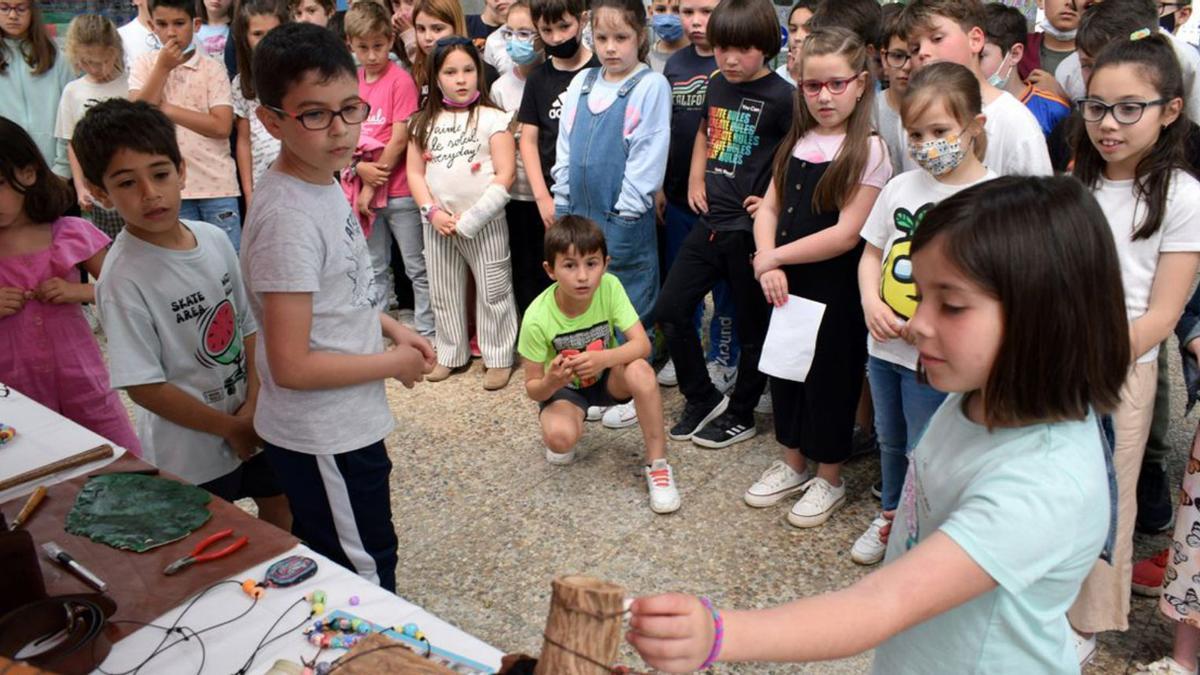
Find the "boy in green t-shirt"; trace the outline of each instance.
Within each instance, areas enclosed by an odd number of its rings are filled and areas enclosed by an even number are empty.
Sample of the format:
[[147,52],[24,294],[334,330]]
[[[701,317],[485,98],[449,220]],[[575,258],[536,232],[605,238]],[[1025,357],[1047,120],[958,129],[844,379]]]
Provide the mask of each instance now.
[[[646,477],[652,511],[666,514],[677,510],[681,503],[672,470],[665,457],[665,435],[661,399],[654,371],[646,360],[652,347],[636,312],[617,277],[606,273],[609,260],[604,234],[591,220],[576,216],[564,216],[545,233],[545,271],[555,282],[531,303],[524,315],[517,348],[524,361],[526,392],[541,406],[539,415],[548,463],[562,465],[573,462],[575,446],[582,434],[588,406],[609,406],[633,399],[646,446]],[[618,346],[616,332],[621,331],[626,341]]]

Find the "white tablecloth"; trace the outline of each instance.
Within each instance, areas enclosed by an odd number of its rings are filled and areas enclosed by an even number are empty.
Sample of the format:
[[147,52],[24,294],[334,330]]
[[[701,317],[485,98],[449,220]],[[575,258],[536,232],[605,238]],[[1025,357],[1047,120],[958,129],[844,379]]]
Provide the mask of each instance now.
[[[283,634],[287,635],[259,651],[247,673],[264,673],[279,658],[300,663],[300,658],[311,659],[318,650],[309,644],[300,630],[286,631],[298,625],[307,615],[310,605],[303,601],[283,615],[289,605],[314,590],[324,590],[327,596],[326,614],[338,609],[381,625],[401,627],[408,623],[416,623],[434,647],[461,655],[486,666],[494,672],[499,669],[502,652],[454,627],[422,609],[370,583],[302,545],[280,556],[305,555],[319,562],[316,576],[296,586],[269,589],[249,613],[240,620],[202,635],[204,651],[195,639],[177,645],[148,663],[142,672],[186,674],[199,672],[203,655],[203,673],[235,673],[243,666],[276,618],[285,615],[268,638]],[[197,631],[238,615],[251,605],[251,600],[235,584],[225,584],[210,591],[189,610],[180,625]],[[163,630],[144,628],[117,643],[101,668],[108,672],[124,672],[137,666],[157,648],[163,637]],[[239,583],[246,578],[262,579],[271,560],[232,578]],[[160,626],[170,626],[182,612],[186,602],[152,622]],[[319,660],[331,661],[345,652],[339,650],[325,650]],[[350,596],[358,596],[359,602],[355,607],[350,604]],[[179,639],[174,634],[168,641]]]
[[91,463],[17,486],[0,492],[0,504],[30,493],[39,485],[52,485],[97,470],[124,454],[125,449],[45,407],[16,390],[9,388],[9,395],[0,398],[0,421],[14,428],[17,433],[16,437],[0,447],[0,481],[88,450],[105,443],[111,444],[116,452],[111,459]]

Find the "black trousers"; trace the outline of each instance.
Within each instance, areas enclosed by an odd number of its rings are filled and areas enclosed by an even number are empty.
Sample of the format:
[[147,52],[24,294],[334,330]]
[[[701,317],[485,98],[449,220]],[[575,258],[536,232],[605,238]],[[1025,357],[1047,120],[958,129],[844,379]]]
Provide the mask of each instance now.
[[535,201],[510,200],[505,208],[509,232],[513,286],[518,315],[522,315],[531,302],[552,283],[543,268],[545,229]]
[[698,223],[686,237],[665,281],[653,314],[665,333],[668,350],[676,368],[680,391],[690,403],[715,399],[719,393],[709,379],[703,350],[694,322],[695,308],[722,278],[729,283],[736,312],[736,324],[741,346],[737,381],[730,398],[729,410],[742,418],[751,415],[767,379],[758,370],[758,363],[769,320],[770,310],[758,281],[754,278],[751,256],[756,248],[750,231],[715,232]]

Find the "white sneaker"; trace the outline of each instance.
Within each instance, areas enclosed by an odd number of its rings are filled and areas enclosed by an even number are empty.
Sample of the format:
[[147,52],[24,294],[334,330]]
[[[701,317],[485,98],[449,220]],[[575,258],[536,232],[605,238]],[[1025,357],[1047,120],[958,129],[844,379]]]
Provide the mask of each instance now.
[[659,371],[657,375],[657,383],[663,386],[670,387],[678,386],[678,378],[673,360],[669,359]]
[[572,449],[565,453],[557,453],[547,447],[545,449],[545,457],[547,462],[552,465],[569,465],[575,460],[575,450]]
[[789,523],[798,528],[810,528],[820,526],[828,520],[832,513],[845,504],[845,483],[836,487],[819,477],[810,481],[804,495],[792,508],[787,517]]
[[606,406],[589,406],[586,412],[585,421],[592,422],[601,420],[605,414],[610,408]]
[[1189,669],[1180,664],[1171,657],[1167,656],[1152,663],[1148,664],[1135,663],[1135,670],[1136,675],[1197,675],[1197,670]]
[[757,508],[764,508],[778,503],[790,495],[803,490],[811,477],[808,471],[799,474],[786,463],[777,459],[744,494],[744,500],[747,505]]
[[728,393],[733,387],[736,382],[737,376],[737,366],[724,366],[714,361],[707,364],[707,368],[710,379],[719,392],[723,395]]
[[753,411],[760,414],[771,414],[773,410],[773,401],[769,389],[767,389],[760,397]]
[[603,415],[602,423],[605,427],[613,429],[618,429],[632,426],[638,424],[638,419],[636,410],[633,400],[629,402],[609,407]]
[[879,563],[884,557],[886,550],[886,545],[881,539],[879,530],[890,522],[879,514],[872,522],[868,528],[855,542],[852,547],[851,554],[852,561],[861,565],[873,565]]
[[679,509],[681,504],[680,496],[673,477],[673,471],[666,459],[658,459],[653,462],[651,466],[644,467],[644,472],[647,482],[651,509],[656,513],[661,514],[671,513]]
[[1077,653],[1079,664],[1081,669],[1094,658],[1097,648],[1096,638],[1094,633],[1091,637],[1086,638],[1072,628],[1070,638],[1073,642]]

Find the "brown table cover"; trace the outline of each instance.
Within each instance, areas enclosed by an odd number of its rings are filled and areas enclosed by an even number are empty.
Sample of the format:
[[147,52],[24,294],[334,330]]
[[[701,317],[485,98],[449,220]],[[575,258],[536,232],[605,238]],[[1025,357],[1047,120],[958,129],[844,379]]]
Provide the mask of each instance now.
[[[184,539],[141,553],[118,550],[66,532],[65,519],[88,477],[83,476],[49,487],[46,499],[24,525],[39,548],[45,541],[54,541],[108,584],[108,594],[119,606],[112,619],[150,622],[212,584],[275,557],[293,548],[299,541],[292,535],[249,515],[234,505],[214,496],[207,506],[213,515],[203,526]],[[163,575],[163,569],[172,562],[188,554],[206,536],[233,527],[235,536],[248,535],[249,544],[225,558],[196,564],[173,576]],[[77,577],[39,552],[39,561],[49,595],[95,592]],[[151,465],[126,453],[115,462],[91,472],[95,474],[146,469]],[[109,623],[105,633],[114,643],[142,627],[136,624]],[[0,505],[0,510],[11,520],[24,504],[26,496]],[[178,477],[162,472],[161,477],[184,482]],[[226,539],[216,545],[217,551],[233,539]]]

